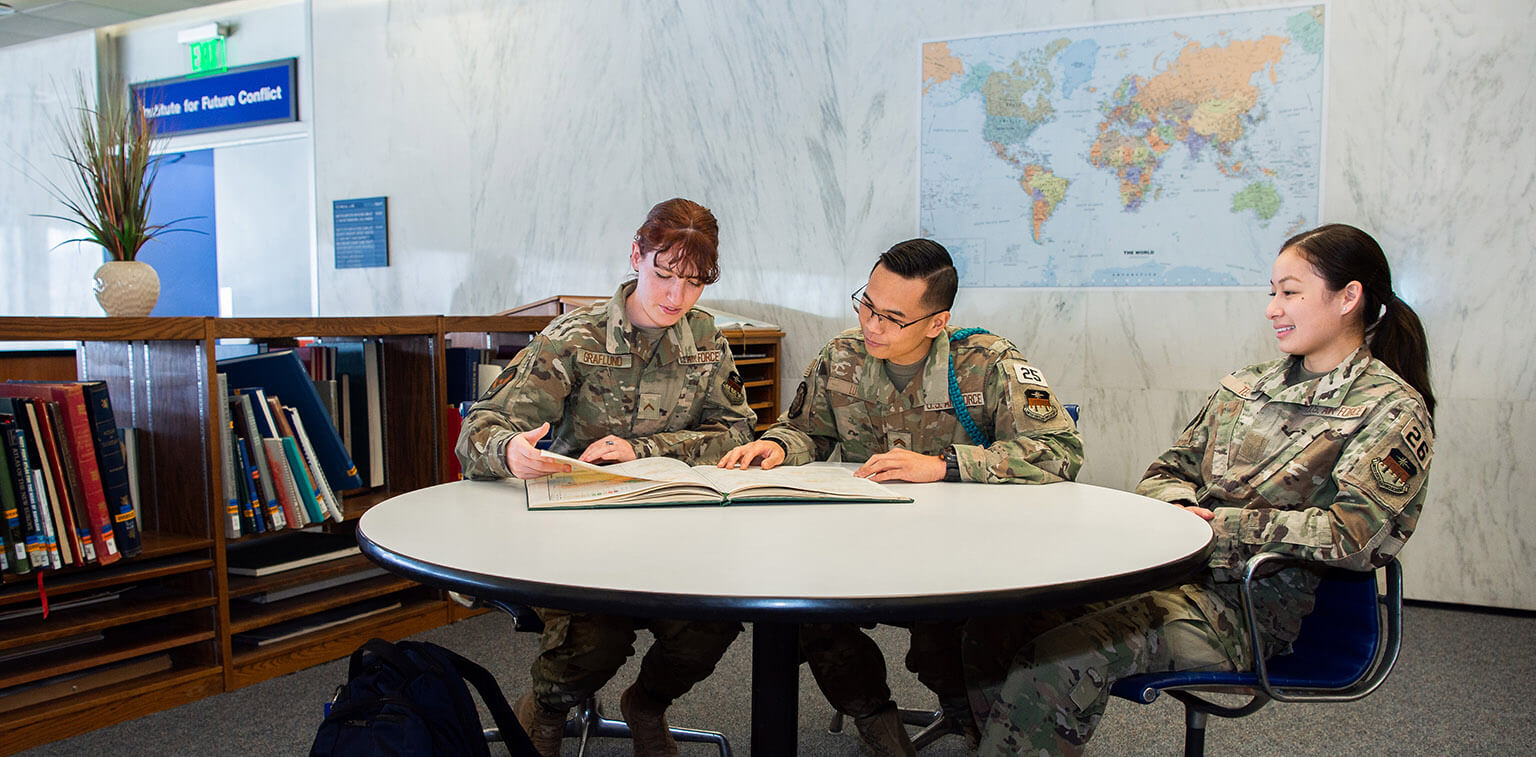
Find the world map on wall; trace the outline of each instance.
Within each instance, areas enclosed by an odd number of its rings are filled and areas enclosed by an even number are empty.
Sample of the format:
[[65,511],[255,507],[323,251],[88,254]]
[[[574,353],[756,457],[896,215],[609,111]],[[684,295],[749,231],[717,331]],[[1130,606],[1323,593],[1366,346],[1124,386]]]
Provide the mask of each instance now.
[[1257,286],[1267,284],[1273,257],[1286,238],[1319,222],[1324,89],[1324,7],[1317,5],[1106,24],[928,42],[923,45],[920,146],[920,233],[944,243],[956,260],[963,286]]

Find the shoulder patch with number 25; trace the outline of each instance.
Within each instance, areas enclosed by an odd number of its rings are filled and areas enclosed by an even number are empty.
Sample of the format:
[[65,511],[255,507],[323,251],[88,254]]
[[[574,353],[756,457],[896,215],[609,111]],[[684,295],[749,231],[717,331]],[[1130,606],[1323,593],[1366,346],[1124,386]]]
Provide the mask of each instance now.
[[1034,384],[1048,388],[1048,385],[1041,372],[1030,366],[1020,363],[1015,363],[1013,367],[1017,380],[1022,384]]

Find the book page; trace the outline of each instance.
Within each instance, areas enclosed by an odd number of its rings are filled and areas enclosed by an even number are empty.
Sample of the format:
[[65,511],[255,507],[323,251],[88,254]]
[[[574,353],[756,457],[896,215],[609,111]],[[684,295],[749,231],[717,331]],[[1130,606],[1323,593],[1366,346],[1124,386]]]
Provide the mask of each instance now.
[[854,476],[849,468],[831,465],[807,465],[803,466],[783,466],[765,471],[760,468],[736,469],[724,469],[711,466],[698,466],[694,470],[709,481],[713,487],[735,498],[757,498],[778,497],[798,499],[864,499],[890,501],[912,501],[876,482]]
[[688,483],[703,486],[710,486],[710,482],[702,477],[688,464],[674,458],[660,457],[646,457],[620,463],[601,465],[581,461],[575,458],[544,450],[540,455],[549,460],[569,465],[572,469],[571,474],[582,470],[600,477],[636,479],[652,481]]
[[584,504],[601,505],[638,504],[650,502],[719,502],[723,497],[685,463],[669,458],[646,458],[605,466],[599,466],[545,450],[543,457],[572,466],[572,470],[526,481],[530,509],[572,507]]

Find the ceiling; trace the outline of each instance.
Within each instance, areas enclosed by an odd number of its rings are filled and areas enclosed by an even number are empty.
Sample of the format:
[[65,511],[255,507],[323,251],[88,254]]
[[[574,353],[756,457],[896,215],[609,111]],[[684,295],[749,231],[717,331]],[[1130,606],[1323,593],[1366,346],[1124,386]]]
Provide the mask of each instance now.
[[116,24],[183,10],[217,4],[227,0],[0,0],[0,47]]

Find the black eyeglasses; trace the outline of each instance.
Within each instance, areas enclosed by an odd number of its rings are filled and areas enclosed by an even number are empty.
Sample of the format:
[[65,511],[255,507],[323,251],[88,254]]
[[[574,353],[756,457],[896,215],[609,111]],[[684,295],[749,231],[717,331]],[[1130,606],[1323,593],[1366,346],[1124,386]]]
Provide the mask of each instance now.
[[892,317],[876,311],[873,304],[864,295],[866,287],[862,286],[851,295],[854,311],[859,318],[873,318],[877,324],[883,327],[889,327],[893,326],[898,329],[904,329],[948,310],[948,308],[943,309],[904,323]]

